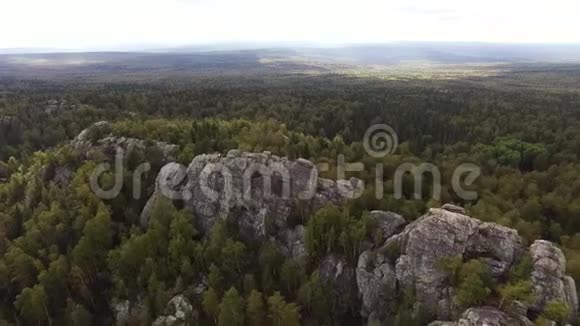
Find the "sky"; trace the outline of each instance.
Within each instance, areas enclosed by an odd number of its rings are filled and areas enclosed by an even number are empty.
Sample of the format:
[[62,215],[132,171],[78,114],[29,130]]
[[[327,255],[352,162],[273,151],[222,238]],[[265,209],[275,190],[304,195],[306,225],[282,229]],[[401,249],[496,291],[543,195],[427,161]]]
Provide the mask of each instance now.
[[522,43],[580,43],[580,0],[489,0],[483,1],[459,0],[221,0],[0,0],[0,48],[110,49],[146,45],[156,47],[231,42],[302,42],[330,44],[406,41],[460,41]]

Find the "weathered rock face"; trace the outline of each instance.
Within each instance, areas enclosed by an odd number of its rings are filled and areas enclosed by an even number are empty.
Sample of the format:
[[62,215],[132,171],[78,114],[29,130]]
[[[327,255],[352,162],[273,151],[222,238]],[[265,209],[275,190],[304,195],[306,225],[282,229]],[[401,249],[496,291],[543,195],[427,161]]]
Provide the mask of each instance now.
[[529,308],[537,312],[541,312],[544,308],[545,304],[553,300],[557,300],[567,302],[575,316],[578,309],[578,299],[576,291],[575,282],[571,277],[565,275],[566,264],[566,260],[562,251],[549,241],[541,240],[536,240],[530,247],[530,252],[533,262],[532,282],[534,286],[536,302]]
[[302,159],[293,161],[266,153],[241,153],[237,151],[230,151],[226,157],[218,154],[196,156],[187,168],[172,162],[163,167],[158,176],[156,190],[143,212],[141,218],[142,227],[147,225],[151,208],[158,199],[164,196],[174,200],[182,200],[185,207],[194,212],[198,228],[204,233],[208,232],[219,218],[237,223],[241,234],[247,241],[260,241],[271,236],[284,240],[283,247],[294,255],[304,254],[303,239],[304,230],[299,228],[292,230],[293,226],[300,219],[301,211],[312,212],[330,203],[341,204],[356,192],[360,181],[355,179],[336,182],[318,177],[318,171],[312,162]]
[[282,244],[281,249],[283,254],[288,257],[302,257],[306,255],[305,240],[305,227],[302,225],[298,225],[293,229],[288,229],[280,235],[280,243]]
[[[445,205],[438,209],[430,209],[428,213],[407,226],[403,218],[395,213],[376,211],[370,213],[377,226],[376,248],[364,251],[359,257],[356,267],[337,255],[326,256],[318,265],[319,276],[332,290],[333,306],[344,313],[353,308],[352,303],[360,299],[360,312],[363,318],[384,322],[391,319],[396,312],[397,300],[404,293],[414,293],[416,302],[434,310],[439,320],[447,320],[461,312],[453,303],[456,292],[440,264],[444,257],[461,257],[463,261],[477,259],[485,263],[496,281],[506,280],[511,267],[522,258],[527,249],[517,231],[492,223],[486,223],[466,216],[462,207]],[[300,257],[306,254],[304,242],[305,230],[303,217],[330,203],[343,204],[360,190],[360,181],[355,179],[335,181],[319,178],[314,164],[304,159],[293,161],[266,153],[245,153],[231,151],[225,156],[217,154],[196,156],[187,167],[174,163],[165,164],[158,175],[156,189],[142,213],[141,222],[143,227],[147,226],[151,209],[159,199],[165,197],[179,201],[196,216],[197,229],[206,235],[216,222],[221,219],[237,225],[241,236],[248,241],[260,242],[274,240],[279,244],[282,252],[289,257]],[[541,312],[546,303],[552,300],[564,300],[576,312],[578,304],[574,281],[565,274],[565,259],[560,249],[546,241],[536,241],[529,249],[533,262],[532,281],[537,301],[529,306],[505,307],[509,314],[494,307],[478,307],[465,310],[458,322],[439,322],[434,325],[532,325],[527,315],[534,316]]]
[[390,309],[396,297],[396,275],[394,270],[387,257],[380,253],[375,253],[369,250],[362,253],[359,258],[356,271],[356,277],[357,285],[361,298],[361,315],[366,318],[370,318],[379,320],[383,320],[388,316],[395,312]]
[[75,148],[79,149],[82,147],[89,147],[97,140],[109,134],[112,130],[112,126],[109,122],[105,121],[101,121],[94,124],[88,128],[82,131],[71,143]]
[[457,206],[452,204],[447,203],[442,206],[441,209],[456,213],[465,214],[465,209],[462,207]]
[[378,211],[371,211],[370,215],[376,222],[377,227],[380,234],[380,238],[381,244],[393,235],[401,230],[401,229],[406,223],[405,219],[400,215],[392,212]]
[[163,142],[156,141],[149,143],[140,139],[124,137],[118,137],[111,135],[112,125],[108,122],[102,121],[94,124],[80,133],[71,143],[73,147],[82,157],[90,159],[99,159],[98,154],[101,153],[106,155],[110,159],[114,158],[119,149],[123,150],[125,157],[129,155],[132,151],[137,150],[144,152],[149,148],[153,148],[157,152],[162,163],[166,163],[175,159],[175,155],[177,151],[177,146]]
[[158,317],[153,323],[154,326],[181,326],[192,325],[191,320],[193,313],[193,307],[186,298],[182,295],[178,295],[171,299],[167,305],[165,315]]
[[[410,289],[415,293],[416,301],[436,310],[439,319],[448,320],[457,309],[452,302],[456,291],[447,281],[445,273],[440,267],[441,259],[445,257],[460,257],[464,260],[477,259],[487,264],[492,276],[497,280],[505,279],[510,269],[527,251],[516,231],[493,223],[485,223],[465,215],[460,207],[445,204],[441,209],[431,209],[427,214],[405,227],[403,231],[388,238],[382,248],[365,251],[360,255],[356,272],[357,283],[362,304],[361,316],[384,321],[391,313],[392,301],[403,291]],[[480,307],[466,310],[457,322],[436,322],[431,325],[533,325],[527,316],[536,316],[541,313],[546,303],[553,300],[565,301],[576,315],[578,308],[578,300],[574,280],[565,274],[566,261],[562,251],[549,241],[539,240],[530,246],[529,253],[533,262],[533,270],[530,281],[534,286],[535,302],[529,306],[516,301],[510,306],[505,308],[508,313],[493,307]],[[392,225],[398,225],[397,219],[393,219]],[[373,213],[378,216],[386,216],[382,213]]]
[[116,324],[120,325],[124,325],[128,324],[132,320],[137,320],[140,314],[145,308],[143,304],[139,303],[132,303],[128,300],[124,300],[122,301],[113,303],[111,308],[114,313],[115,319]]
[[54,163],[50,163],[42,167],[43,168],[39,171],[42,180],[47,183],[52,182],[57,186],[62,187],[67,186],[71,181],[74,174],[72,170],[65,166],[58,166]]
[[446,322],[436,321],[428,325],[430,326],[530,326],[534,324],[525,317],[513,317],[494,307],[478,307],[476,308],[471,308],[465,311],[457,322]]
[[444,271],[440,267],[440,262],[443,257],[461,256],[465,259],[478,258],[488,264],[494,277],[499,277],[505,274],[523,251],[522,241],[515,230],[507,228],[494,224],[482,222],[462,214],[442,209],[431,209],[427,214],[405,228],[403,232],[387,240],[387,247],[398,248],[401,255],[396,261],[395,269],[396,277],[399,287],[404,288],[413,288],[419,301],[431,307],[436,307],[441,317],[446,319],[452,303],[453,295],[453,289],[449,288]]

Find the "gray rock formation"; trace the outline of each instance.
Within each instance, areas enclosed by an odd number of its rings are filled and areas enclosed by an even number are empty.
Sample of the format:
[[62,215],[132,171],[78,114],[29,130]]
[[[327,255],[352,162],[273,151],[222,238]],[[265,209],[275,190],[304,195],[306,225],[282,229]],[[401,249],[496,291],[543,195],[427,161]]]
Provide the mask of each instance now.
[[305,227],[302,225],[298,225],[292,229],[288,229],[279,236],[281,245],[282,243],[281,249],[283,254],[288,257],[294,257],[298,258],[306,255],[305,240]]
[[54,163],[50,163],[45,165],[40,169],[39,174],[43,182],[47,183],[51,182],[60,187],[64,187],[68,185],[74,176],[74,172],[70,168],[66,166],[58,166]]
[[112,130],[112,126],[109,122],[105,121],[101,121],[95,123],[91,126],[84,130],[79,133],[71,143],[75,148],[79,149],[83,149],[84,147],[88,147],[92,146],[93,142],[109,134]]
[[[439,209],[431,209],[428,213],[409,225],[401,232],[388,238],[384,246],[378,249],[365,251],[360,255],[356,272],[357,283],[362,304],[361,313],[362,317],[376,318],[383,321],[389,316],[394,298],[409,288],[414,292],[417,302],[436,309],[439,319],[447,320],[458,311],[453,302],[456,290],[447,282],[445,272],[440,269],[440,260],[445,257],[460,257],[465,261],[476,258],[487,264],[492,276],[497,280],[505,279],[510,269],[523,255],[526,251],[516,231],[493,223],[485,223],[464,215],[460,207],[446,205]],[[533,262],[533,269],[530,282],[534,285],[535,302],[530,305],[515,302],[503,308],[510,313],[491,307],[472,308],[465,311],[457,322],[436,322],[431,325],[532,325],[527,315],[539,315],[548,301],[557,300],[567,302],[575,315],[578,309],[578,300],[574,280],[565,274],[566,262],[563,252],[551,242],[539,240],[530,246],[529,252]]]
[[456,322],[446,322],[438,321],[430,323],[429,326],[531,326],[534,324],[525,317],[514,317],[494,307],[483,306],[485,307],[470,308],[463,313],[460,319]]
[[462,207],[447,203],[442,206],[441,209],[456,213],[465,214],[465,209]]
[[522,241],[515,230],[490,223],[484,223],[462,214],[442,209],[431,209],[427,214],[408,226],[400,233],[387,240],[386,247],[397,248],[402,255],[396,260],[395,270],[398,287],[405,289],[412,288],[415,292],[418,301],[432,307],[436,306],[441,318],[447,319],[452,303],[453,293],[446,281],[446,276],[439,266],[443,257],[461,256],[466,260],[472,258],[479,258],[489,266],[493,276],[498,277],[506,274],[512,265],[523,251]]
[[116,325],[125,325],[129,324],[133,320],[137,320],[137,319],[141,313],[145,308],[143,304],[139,303],[133,303],[128,300],[122,300],[124,301],[113,302],[111,307],[115,317],[115,321]]
[[[389,212],[374,211],[369,214],[376,222],[380,247],[367,250],[360,254],[356,268],[337,255],[326,256],[317,267],[322,279],[332,291],[333,307],[342,312],[348,311],[357,298],[361,301],[360,312],[363,317],[384,322],[390,319],[395,312],[397,298],[404,293],[413,293],[417,302],[436,311],[438,319],[447,320],[461,312],[453,303],[456,292],[440,264],[444,257],[461,257],[464,261],[478,259],[487,265],[494,279],[501,282],[507,278],[510,269],[528,249],[523,246],[523,241],[515,230],[492,223],[486,223],[466,216],[463,208],[452,205],[445,205],[438,209],[430,209],[428,213],[406,226],[403,217]],[[147,226],[151,209],[159,199],[164,197],[182,201],[183,206],[195,213],[198,230],[206,235],[219,218],[237,225],[241,235],[245,240],[259,242],[273,240],[278,243],[282,252],[289,257],[303,257],[306,253],[304,242],[304,217],[329,203],[342,204],[360,191],[360,181],[355,179],[335,181],[319,178],[314,164],[304,159],[293,161],[266,153],[245,153],[230,151],[225,157],[218,154],[196,156],[187,168],[173,162],[164,166],[158,176],[156,189],[142,213],[142,226]],[[529,306],[519,303],[515,306],[505,305],[506,312],[492,307],[479,307],[466,310],[457,322],[439,322],[432,325],[532,325],[527,315],[535,316],[541,312],[545,304],[552,300],[564,300],[576,312],[578,304],[574,281],[565,274],[566,261],[560,249],[546,241],[536,241],[529,249],[533,262],[532,281],[537,300]]]
[[355,179],[335,181],[319,178],[317,169],[312,162],[302,159],[293,161],[266,153],[241,153],[237,151],[231,151],[225,156],[217,154],[196,156],[187,168],[172,162],[163,167],[157,178],[156,190],[141,215],[141,224],[145,227],[148,223],[150,212],[156,201],[163,197],[183,201],[185,207],[194,212],[198,229],[206,234],[219,218],[238,224],[241,236],[248,241],[262,241],[271,237],[282,240],[283,251],[296,255],[303,255],[304,251],[303,240],[304,230],[299,227],[292,231],[291,226],[299,219],[298,215],[308,216],[308,212],[312,212],[330,203],[341,204],[359,192],[360,180]]
[[192,325],[191,320],[193,313],[193,307],[186,298],[182,295],[178,295],[171,299],[168,303],[166,308],[165,315],[159,317],[153,322],[153,326],[181,326]]
[[562,251],[549,241],[541,240],[536,240],[530,247],[530,254],[533,261],[532,282],[534,285],[534,289],[536,301],[530,308],[538,313],[542,311],[546,303],[555,300],[566,302],[574,313],[574,317],[578,309],[578,299],[576,291],[575,281],[569,276],[565,275],[566,264],[566,260]]
[[104,154],[109,159],[113,159],[120,148],[126,158],[132,151],[137,150],[144,152],[149,148],[155,149],[159,154],[159,158],[163,164],[174,160],[178,147],[175,145],[157,141],[149,142],[139,139],[126,137],[118,137],[111,134],[112,130],[112,125],[108,122],[102,121],[94,124],[80,133],[71,143],[74,149],[84,158],[97,160],[101,159],[100,154]]
[[371,211],[370,216],[376,221],[377,227],[380,232],[381,240],[380,238],[382,244],[385,241],[390,237],[399,231],[406,223],[405,219],[400,215],[392,212],[378,211]]
[[381,320],[395,312],[390,309],[396,298],[396,276],[394,268],[383,254],[368,250],[362,253],[359,258],[356,270],[356,277],[357,285],[361,298],[361,315],[366,318],[370,317],[372,314],[374,318]]

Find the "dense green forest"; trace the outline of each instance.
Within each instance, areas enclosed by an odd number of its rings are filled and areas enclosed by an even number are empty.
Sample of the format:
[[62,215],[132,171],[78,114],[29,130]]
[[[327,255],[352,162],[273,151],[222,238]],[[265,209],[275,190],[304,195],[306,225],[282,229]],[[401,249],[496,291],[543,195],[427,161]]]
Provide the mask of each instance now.
[[[373,210],[394,211],[413,221],[430,208],[451,202],[466,208],[470,216],[514,228],[529,243],[541,238],[560,244],[568,260],[567,271],[580,285],[580,89],[580,69],[570,64],[559,70],[552,66],[534,69],[518,66],[511,75],[457,78],[385,78],[336,74],[260,74],[238,75],[217,74],[135,81],[131,80],[89,81],[3,78],[0,82],[0,325],[100,325],[114,323],[113,300],[136,300],[145,308],[128,319],[131,325],[149,324],[163,313],[168,301],[181,292],[193,301],[195,325],[298,325],[302,323],[325,325],[360,323],[354,297],[351,311],[342,309],[317,272],[317,259],[331,251],[356,261],[363,239],[372,238],[373,222],[366,212]],[[154,188],[154,179],[165,162],[152,145],[156,140],[178,145],[177,161],[187,165],[195,155],[239,149],[250,152],[268,151],[292,159],[303,158],[335,166],[339,153],[349,162],[364,162],[366,170],[349,174],[367,182],[366,193],[342,207],[327,207],[317,212],[306,222],[306,260],[287,259],[272,243],[246,243],[231,224],[217,223],[208,236],[202,236],[186,211],[168,201],[159,202],[153,210],[149,229],[138,227],[139,216]],[[153,168],[145,174],[145,197],[133,199],[130,177],[120,196],[109,201],[98,198],[88,187],[89,175],[99,161],[110,160],[105,154],[83,157],[70,143],[81,131],[99,121],[110,121],[113,135],[143,139],[147,145],[129,156],[127,170],[131,171],[141,162],[150,162]],[[432,162],[442,171],[441,199],[431,199],[432,183],[425,179],[422,199],[414,198],[413,179],[404,179],[404,198],[397,199],[392,196],[394,170],[404,162]],[[377,123],[388,123],[398,134],[400,145],[395,153],[381,158],[369,157],[361,144],[366,130]],[[479,195],[476,200],[465,201],[451,190],[453,170],[462,163],[476,163],[483,172],[472,187]],[[424,325],[431,315],[411,313],[411,305],[404,298],[397,303],[399,311],[393,325]],[[383,163],[385,197],[375,199],[375,164]],[[196,286],[204,276],[209,287],[200,294]],[[333,229],[341,237],[330,240],[323,231]],[[64,170],[69,171],[64,181],[54,177]],[[334,167],[322,175],[336,179]],[[555,87],[552,80],[563,81]]]

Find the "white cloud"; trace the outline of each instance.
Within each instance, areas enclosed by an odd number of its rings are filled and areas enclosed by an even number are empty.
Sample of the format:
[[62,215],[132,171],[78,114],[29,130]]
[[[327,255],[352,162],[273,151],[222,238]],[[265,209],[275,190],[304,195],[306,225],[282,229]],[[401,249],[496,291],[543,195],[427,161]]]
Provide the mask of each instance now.
[[15,47],[63,47],[86,48],[141,43],[167,45],[231,41],[300,41],[323,42],[378,42],[402,40],[441,41],[534,42],[580,42],[580,19],[575,18],[580,11],[580,2],[576,0],[499,0],[477,1],[453,0],[283,0],[99,0],[3,0],[0,4],[0,48]]

